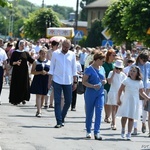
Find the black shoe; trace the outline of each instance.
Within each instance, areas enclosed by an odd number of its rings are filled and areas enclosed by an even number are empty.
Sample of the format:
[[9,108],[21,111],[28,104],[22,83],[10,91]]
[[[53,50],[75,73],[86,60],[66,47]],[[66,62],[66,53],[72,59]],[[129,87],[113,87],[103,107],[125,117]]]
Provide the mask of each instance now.
[[71,111],[76,111],[76,109],[75,108],[71,108]]
[[95,140],[102,140],[102,136],[101,138],[98,132],[97,134],[94,135]]
[[63,126],[61,125],[58,125],[54,126],[54,128],[61,128]]
[[142,133],[144,133],[146,132],[146,125],[142,125],[142,129],[141,127]]
[[24,101],[21,103],[24,105],[27,103]]
[[46,109],[49,107],[46,105],[43,107]]

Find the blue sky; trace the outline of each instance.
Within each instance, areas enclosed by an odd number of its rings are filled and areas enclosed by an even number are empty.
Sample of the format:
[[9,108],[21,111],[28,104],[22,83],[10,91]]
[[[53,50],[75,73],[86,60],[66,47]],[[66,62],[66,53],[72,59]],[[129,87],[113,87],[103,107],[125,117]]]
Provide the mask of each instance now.
[[[47,5],[53,5],[57,4],[63,6],[73,7],[75,11],[76,7],[76,4],[77,0],[44,0],[44,3]],[[33,3],[41,6],[43,0],[27,0]]]

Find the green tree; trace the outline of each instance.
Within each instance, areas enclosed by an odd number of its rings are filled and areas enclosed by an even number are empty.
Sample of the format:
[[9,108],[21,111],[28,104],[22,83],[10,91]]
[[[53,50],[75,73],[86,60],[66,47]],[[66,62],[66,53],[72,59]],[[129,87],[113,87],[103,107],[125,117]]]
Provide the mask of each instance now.
[[133,1],[135,0],[130,0],[129,6],[125,8],[125,10],[121,21],[122,21],[123,28],[129,32],[127,32],[127,36],[128,40],[130,38],[131,40],[143,42],[145,45],[146,46],[150,46],[150,35],[146,33],[150,26],[150,4],[148,0],[139,0]]
[[75,11],[73,9],[72,7],[68,7],[56,5],[54,5],[50,7],[54,10],[53,11],[58,13],[62,15],[64,18],[65,19],[69,20],[69,14]]
[[25,19],[24,26],[24,30],[25,36],[31,39],[38,40],[39,38],[46,37],[46,28],[51,26],[52,27],[60,27],[61,24],[60,23],[55,13],[52,9],[42,8],[30,14],[28,19]]
[[8,7],[12,5],[6,0],[0,0],[0,6],[4,7],[7,6]]
[[104,41],[104,38],[102,34],[100,33],[103,31],[102,22],[98,19],[96,19],[92,24],[91,28],[88,34],[86,42],[86,46],[93,47],[100,46],[102,42],[103,39]]
[[126,30],[123,26],[121,21],[123,17],[125,10],[126,7],[129,7],[129,1],[131,0],[122,0],[120,1],[116,1],[111,4],[106,11],[104,16],[102,20],[103,25],[104,27],[108,27],[109,33],[111,34],[111,38],[116,45],[119,45],[125,43],[126,45],[130,45],[126,48],[131,49],[131,45],[132,41],[129,37],[127,37],[128,30],[126,27]]
[[86,47],[86,44],[87,36],[83,36],[83,38],[79,41],[79,45],[82,47]]

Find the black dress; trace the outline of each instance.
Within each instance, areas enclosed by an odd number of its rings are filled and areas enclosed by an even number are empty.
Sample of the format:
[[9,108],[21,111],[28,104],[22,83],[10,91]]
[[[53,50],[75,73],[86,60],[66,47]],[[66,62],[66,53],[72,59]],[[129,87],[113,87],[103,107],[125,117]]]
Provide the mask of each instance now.
[[[31,85],[30,93],[31,92],[33,94],[46,95],[48,91],[48,83],[49,75],[44,75],[40,74],[38,75],[34,75]],[[36,62],[36,66],[35,70],[38,71],[46,70],[44,71],[48,72],[50,69],[50,60],[40,61],[39,58]]]
[[[30,88],[29,77],[28,62],[33,63],[34,61],[34,59],[30,56],[28,52],[16,50],[16,51],[13,52],[10,61],[10,65],[14,66],[13,67],[11,81],[10,87],[9,102],[12,104],[16,105],[26,100],[27,101],[29,101],[30,97]],[[17,60],[21,60],[21,62],[20,66],[17,65],[13,65],[13,62],[19,61]]]

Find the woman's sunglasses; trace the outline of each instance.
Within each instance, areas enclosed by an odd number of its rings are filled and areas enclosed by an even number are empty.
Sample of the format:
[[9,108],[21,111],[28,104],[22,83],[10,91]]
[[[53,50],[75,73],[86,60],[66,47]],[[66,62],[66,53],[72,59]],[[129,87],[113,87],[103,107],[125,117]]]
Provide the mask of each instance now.
[[122,68],[115,67],[115,69],[120,70],[122,70]]

